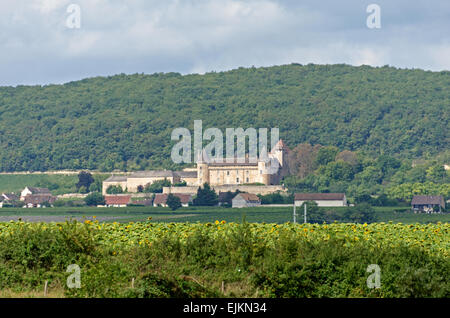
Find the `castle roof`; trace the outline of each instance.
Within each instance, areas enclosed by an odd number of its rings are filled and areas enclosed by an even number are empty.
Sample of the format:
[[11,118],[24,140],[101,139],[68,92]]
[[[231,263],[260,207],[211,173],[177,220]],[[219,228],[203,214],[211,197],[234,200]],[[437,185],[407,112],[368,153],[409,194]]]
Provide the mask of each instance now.
[[122,182],[127,181],[127,176],[114,176],[114,175],[109,177],[104,181],[107,182]]
[[165,177],[170,178],[174,176],[174,172],[169,170],[155,170],[151,171],[140,171],[132,173],[129,177],[130,178],[146,178],[161,177]]
[[197,178],[197,171],[176,171],[173,173],[181,178]]

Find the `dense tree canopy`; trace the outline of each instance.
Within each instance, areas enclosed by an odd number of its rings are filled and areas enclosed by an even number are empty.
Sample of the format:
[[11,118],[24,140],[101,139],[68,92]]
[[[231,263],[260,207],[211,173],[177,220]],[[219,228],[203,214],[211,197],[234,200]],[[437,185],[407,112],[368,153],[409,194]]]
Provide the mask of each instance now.
[[[450,75],[448,71],[436,72],[379,67],[338,65],[292,65],[252,68],[200,75],[181,75],[177,73],[145,75],[141,74],[91,78],[60,85],[0,87],[0,171],[10,171],[64,169],[137,170],[175,167],[169,156],[174,142],[170,138],[172,130],[177,127],[186,127],[192,131],[194,118],[203,120],[203,127],[217,127],[223,130],[228,127],[279,128],[281,136],[291,148],[302,143],[319,144],[353,152],[360,150],[377,157],[383,154],[397,159],[433,156],[449,148],[448,128],[450,97]],[[390,174],[394,163],[381,163],[372,167],[375,173]],[[327,149],[316,164],[327,164],[337,150]],[[434,169],[425,172],[428,177],[437,180],[444,174]]]

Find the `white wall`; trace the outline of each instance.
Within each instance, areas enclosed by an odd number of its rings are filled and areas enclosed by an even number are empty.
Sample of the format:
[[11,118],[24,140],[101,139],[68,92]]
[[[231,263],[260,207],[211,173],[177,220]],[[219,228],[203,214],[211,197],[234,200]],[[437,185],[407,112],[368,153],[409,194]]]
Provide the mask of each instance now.
[[[315,200],[319,207],[337,207],[346,206],[346,201],[344,200]],[[295,205],[297,206],[301,206],[305,201],[302,201],[298,200],[300,201],[295,201]]]

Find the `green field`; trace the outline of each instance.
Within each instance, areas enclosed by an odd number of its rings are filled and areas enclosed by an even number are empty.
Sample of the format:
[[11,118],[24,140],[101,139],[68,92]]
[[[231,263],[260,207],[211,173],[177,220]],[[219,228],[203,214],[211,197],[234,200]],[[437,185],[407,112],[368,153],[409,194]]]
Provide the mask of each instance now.
[[[47,188],[51,191],[53,195],[58,195],[68,193],[77,193],[76,184],[78,181],[78,176],[75,174],[71,175],[57,174],[0,174],[0,193],[18,193],[23,190],[26,186]],[[96,174],[93,178],[102,180],[108,177],[110,174]]]
[[0,177],[0,192],[12,192],[17,193],[23,190],[26,186],[39,187],[45,187],[49,188],[52,192],[54,194],[72,193],[76,192],[76,187],[75,185],[78,181],[77,175],[66,175],[34,174],[25,175],[25,174],[10,175],[6,175],[2,174]]
[[[0,221],[9,221],[8,217],[17,217],[34,216],[42,216],[42,221],[52,221],[52,217],[58,216],[82,218],[95,216],[99,217],[100,221],[109,222],[117,221],[122,223],[127,222],[145,221],[150,216],[154,222],[213,222],[216,220],[224,220],[228,222],[241,222],[244,217],[249,222],[283,223],[292,221],[292,208],[288,207],[268,207],[246,208],[198,207],[192,207],[182,208],[173,212],[169,208],[153,207],[100,208],[92,207],[60,207],[56,208],[43,208],[35,209],[13,208],[6,208],[0,209]],[[450,213],[442,214],[417,214],[411,213],[407,207],[375,207],[376,222],[380,222],[425,223],[450,222]],[[298,222],[303,223],[303,218],[302,211],[297,210],[298,218]],[[346,208],[332,208],[338,214]],[[324,213],[331,208],[320,208]]]

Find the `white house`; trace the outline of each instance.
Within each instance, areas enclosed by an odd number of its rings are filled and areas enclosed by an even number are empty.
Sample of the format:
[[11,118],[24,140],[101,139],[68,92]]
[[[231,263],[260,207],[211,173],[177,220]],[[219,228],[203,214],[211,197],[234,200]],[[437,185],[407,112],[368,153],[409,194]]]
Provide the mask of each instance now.
[[259,197],[257,195],[249,193],[238,193],[232,200],[232,206],[233,208],[252,207],[260,206],[261,205],[261,201]]
[[25,199],[28,195],[36,195],[51,196],[51,192],[46,188],[42,188],[30,187],[26,186],[24,190],[23,189],[20,196],[20,200],[24,201]]
[[336,207],[347,206],[347,202],[345,193],[296,193],[294,198],[295,206],[301,206],[304,202],[308,201],[312,201],[316,202],[319,207]]

